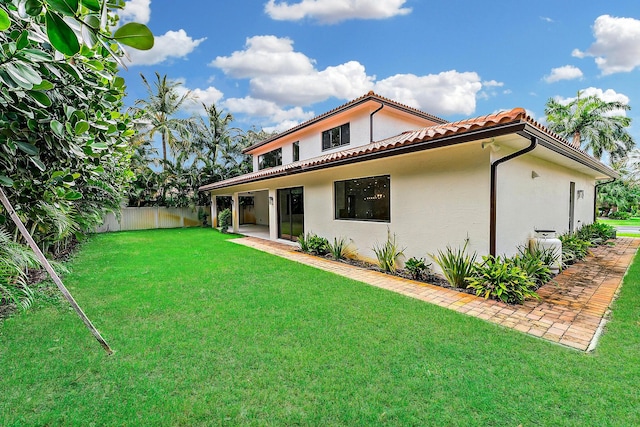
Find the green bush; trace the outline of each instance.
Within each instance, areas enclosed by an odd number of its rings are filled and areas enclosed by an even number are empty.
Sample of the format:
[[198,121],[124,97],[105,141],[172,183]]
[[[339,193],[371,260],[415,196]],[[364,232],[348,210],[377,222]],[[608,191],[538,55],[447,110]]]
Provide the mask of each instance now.
[[314,234],[310,234],[307,238],[307,243],[309,252],[319,255],[326,255],[329,250],[329,243],[327,239]]
[[218,215],[218,225],[223,233],[226,233],[228,229],[232,224],[232,214],[231,210],[229,208],[222,210]]
[[593,223],[585,225],[576,231],[575,235],[579,238],[586,241],[590,241],[591,243],[600,244],[609,239],[615,238],[616,232],[615,228],[612,226],[604,223],[598,222]]
[[462,249],[454,250],[448,245],[445,251],[438,251],[437,255],[430,254],[431,257],[442,270],[445,277],[450,284],[457,288],[467,288],[466,278],[471,276],[473,270],[473,266],[477,257],[476,253],[469,255],[466,252],[469,240],[467,239]]
[[338,238],[334,237],[333,243],[327,242],[327,249],[334,259],[337,260],[346,258],[353,252],[349,248],[349,243],[347,239],[343,237]]
[[309,252],[309,245],[308,240],[309,234],[305,233],[303,233],[298,236],[297,241],[300,247],[300,250],[304,252]]
[[385,243],[381,245],[377,245],[372,248],[377,258],[379,266],[383,271],[394,273],[397,269],[397,259],[404,254],[404,249],[400,249],[400,248],[396,241],[396,234],[391,235],[389,229],[387,232],[387,239]]
[[522,304],[526,298],[539,298],[535,291],[536,283],[527,274],[523,269],[515,265],[512,260],[506,258],[489,256],[485,256],[482,263],[475,263],[473,267],[472,275],[466,279],[467,287],[475,290],[476,295],[484,297],[485,299],[492,298],[508,303],[515,303]]
[[414,280],[419,280],[426,277],[428,275],[431,265],[431,264],[426,262],[425,258],[418,258],[412,257],[405,262],[405,268],[409,273]]
[[610,212],[608,216],[609,220],[610,219],[627,220],[631,218],[631,213],[622,211],[617,211],[613,212]]
[[555,263],[556,258],[551,248],[544,248],[538,247],[531,251],[527,248],[521,247],[518,254],[508,260],[513,265],[523,270],[531,280],[533,280],[538,287],[548,282],[552,276],[550,266]]
[[591,243],[578,237],[576,234],[564,234],[559,237],[562,243],[562,254],[563,264],[570,264],[576,260],[584,259],[587,255]]

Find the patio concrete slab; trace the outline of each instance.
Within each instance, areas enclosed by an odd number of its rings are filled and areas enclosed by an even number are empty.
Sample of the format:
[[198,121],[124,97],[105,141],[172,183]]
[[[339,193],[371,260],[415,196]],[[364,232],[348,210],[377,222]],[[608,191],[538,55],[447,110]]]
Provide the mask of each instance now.
[[609,245],[592,248],[587,259],[571,266],[538,290],[540,300],[528,300],[522,305],[512,305],[446,289],[437,286],[414,281],[302,253],[290,245],[252,237],[243,237],[231,241],[343,276],[469,315],[581,351],[590,351],[594,349],[607,317],[608,310],[618,294],[624,276],[640,245],[640,239],[619,237]]

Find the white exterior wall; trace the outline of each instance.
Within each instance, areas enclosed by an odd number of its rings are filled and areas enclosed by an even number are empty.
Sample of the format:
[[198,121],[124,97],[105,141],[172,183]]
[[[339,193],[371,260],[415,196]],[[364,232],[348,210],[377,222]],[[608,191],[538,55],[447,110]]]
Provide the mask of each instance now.
[[[317,157],[326,154],[371,143],[371,134],[370,115],[378,107],[362,109],[346,114],[328,118],[320,122],[259,148],[253,152],[253,170],[258,171],[258,156],[282,147],[282,159],[283,165],[293,163],[293,142],[299,141],[301,161]],[[434,124],[423,119],[406,115],[401,116],[387,106],[374,115],[373,122],[373,140],[380,140],[399,134],[405,131],[417,129]],[[350,144],[322,151],[322,132],[331,129],[346,123],[350,123]]]
[[[246,184],[212,192],[216,195],[252,191],[269,186],[271,195],[275,197],[276,189],[301,186],[304,190],[305,232],[312,232],[331,240],[335,237],[345,237],[352,240],[361,258],[376,259],[371,247],[387,240],[387,229],[396,234],[399,245],[406,248],[405,257],[428,257],[428,253],[435,253],[449,245],[455,248],[461,247],[466,237],[470,238],[469,249],[482,254],[488,253],[489,231],[489,200],[490,194],[489,151],[480,149],[480,143],[471,143],[452,147],[419,152],[273,179],[252,184]],[[334,181],[390,174],[391,219],[390,223],[334,219]],[[271,237],[275,238],[277,231],[275,206],[269,205],[274,212],[271,216]]]
[[[574,230],[585,224],[593,223],[593,202],[595,181],[592,177],[535,157],[531,153],[511,160],[498,166],[497,235],[497,254],[514,255],[519,245],[526,245],[534,233],[534,229],[552,229],[561,234],[569,230],[570,182],[575,182],[575,203]],[[583,198],[578,198],[578,190],[583,190]],[[533,170],[539,176],[532,179]]]
[[256,220],[256,224],[261,225],[269,225],[268,197],[268,191],[260,191],[253,194],[254,198],[254,207]]

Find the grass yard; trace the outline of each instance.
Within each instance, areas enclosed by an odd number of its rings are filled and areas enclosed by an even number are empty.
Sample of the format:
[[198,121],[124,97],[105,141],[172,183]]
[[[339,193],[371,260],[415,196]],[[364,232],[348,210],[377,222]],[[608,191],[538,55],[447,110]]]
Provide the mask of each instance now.
[[52,425],[97,425],[120,426],[157,425],[328,425],[539,426],[640,426],[640,262],[632,266],[605,334],[594,354],[581,353],[470,317],[233,244],[226,237],[211,229],[179,229],[97,235],[90,239],[71,263],[72,272],[64,281],[116,352],[109,358],[72,311],[62,304],[42,300],[30,311],[0,322],[0,426]]
[[[598,218],[598,222],[599,222],[613,226],[621,226],[636,227],[640,227],[640,218],[636,217],[626,220],[613,220],[601,218]],[[616,235],[623,237],[640,237],[640,232],[626,231],[618,231]]]

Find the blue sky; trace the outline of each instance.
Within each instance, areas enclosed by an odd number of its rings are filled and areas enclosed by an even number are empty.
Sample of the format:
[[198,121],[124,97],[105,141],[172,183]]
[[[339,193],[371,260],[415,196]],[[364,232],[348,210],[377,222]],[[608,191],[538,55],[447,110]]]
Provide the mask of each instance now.
[[[437,1],[425,0],[256,0],[231,1],[193,0],[179,2],[172,0],[128,0],[120,19],[146,23],[156,36],[156,46],[149,52],[132,51],[129,69],[123,72],[128,88],[127,103],[146,96],[139,74],[152,78],[154,71],[180,81],[206,104],[214,103],[234,115],[236,127],[283,130],[372,91],[451,121],[485,114],[523,106],[536,120],[544,121],[544,103],[550,98],[574,98],[579,90],[628,103],[633,108],[628,114],[635,121],[630,132],[640,142],[640,3],[634,0],[587,1],[583,0],[538,0],[529,2],[460,0]],[[199,113],[199,104],[194,103],[189,109]]]

